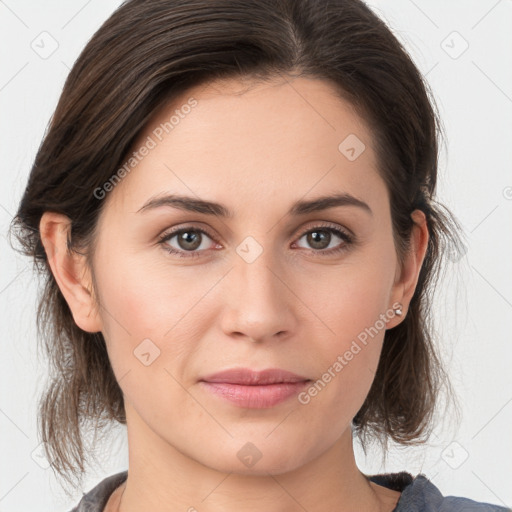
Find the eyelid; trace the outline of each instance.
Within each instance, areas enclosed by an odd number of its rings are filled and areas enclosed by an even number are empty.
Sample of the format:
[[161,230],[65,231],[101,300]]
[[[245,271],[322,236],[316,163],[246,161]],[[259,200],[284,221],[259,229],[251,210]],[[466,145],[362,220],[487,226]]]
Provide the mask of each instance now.
[[341,225],[327,221],[311,221],[306,227],[301,229],[295,236],[299,236],[301,237],[315,229],[327,228],[331,228],[341,232],[351,239],[355,238],[355,234],[349,229]]

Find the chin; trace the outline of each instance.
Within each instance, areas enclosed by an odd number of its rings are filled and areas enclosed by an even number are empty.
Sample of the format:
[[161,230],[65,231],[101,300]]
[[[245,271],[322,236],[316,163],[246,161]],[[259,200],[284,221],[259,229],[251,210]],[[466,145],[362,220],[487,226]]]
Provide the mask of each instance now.
[[307,462],[305,458],[307,453],[303,444],[286,445],[283,440],[276,437],[275,442],[271,442],[263,436],[261,442],[252,437],[253,441],[242,441],[238,438],[232,439],[221,453],[212,453],[210,466],[218,471],[243,475],[268,476],[268,474],[277,475],[293,471]]

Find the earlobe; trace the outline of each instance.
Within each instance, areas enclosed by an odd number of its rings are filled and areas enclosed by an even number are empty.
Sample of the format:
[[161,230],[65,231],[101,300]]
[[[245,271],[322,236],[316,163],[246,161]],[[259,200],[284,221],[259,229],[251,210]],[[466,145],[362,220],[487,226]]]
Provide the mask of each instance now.
[[392,303],[397,302],[403,304],[403,314],[396,319],[392,319],[389,323],[393,325],[387,328],[395,327],[406,316],[408,306],[414,294],[427,250],[429,237],[428,228],[424,212],[420,210],[415,210],[411,215],[414,222],[411,235],[410,250],[406,256],[398,280],[393,287],[392,296]]
[[46,212],[41,216],[40,227],[40,235],[52,273],[73,315],[74,320],[78,327],[87,332],[101,332],[101,320],[95,299],[92,293],[92,281],[85,256],[69,249],[68,244],[71,222],[67,216],[53,212]]

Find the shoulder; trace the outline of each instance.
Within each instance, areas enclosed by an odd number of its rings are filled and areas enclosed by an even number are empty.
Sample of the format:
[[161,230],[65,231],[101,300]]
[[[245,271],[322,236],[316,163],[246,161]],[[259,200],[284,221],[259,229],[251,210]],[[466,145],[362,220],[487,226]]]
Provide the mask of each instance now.
[[406,472],[392,473],[370,476],[369,479],[378,484],[402,492],[396,507],[393,512],[512,512],[512,509],[494,504],[479,502],[464,497],[448,496],[444,496],[438,488],[424,475],[420,474],[413,478],[412,475]]
[[75,508],[74,508],[69,512],[102,512],[107,502],[114,490],[122,484],[127,478],[128,471],[126,470],[110,476],[102,480],[98,484],[85,494]]

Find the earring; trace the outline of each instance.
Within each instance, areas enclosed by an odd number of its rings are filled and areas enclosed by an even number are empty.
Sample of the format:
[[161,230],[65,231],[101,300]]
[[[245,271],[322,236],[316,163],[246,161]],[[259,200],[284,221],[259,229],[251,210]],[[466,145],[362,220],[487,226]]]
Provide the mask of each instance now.
[[402,305],[401,304],[396,308],[394,308],[394,311],[397,316],[401,316],[403,313],[402,309]]

